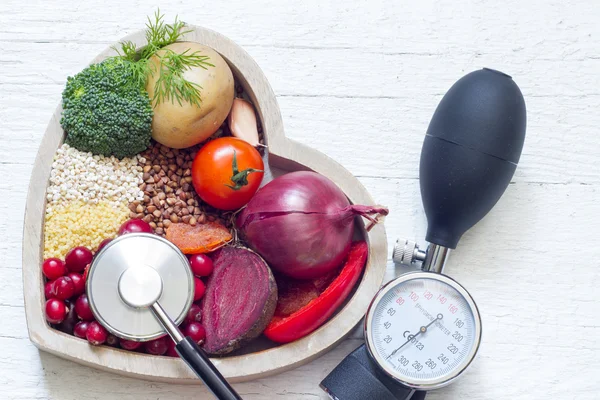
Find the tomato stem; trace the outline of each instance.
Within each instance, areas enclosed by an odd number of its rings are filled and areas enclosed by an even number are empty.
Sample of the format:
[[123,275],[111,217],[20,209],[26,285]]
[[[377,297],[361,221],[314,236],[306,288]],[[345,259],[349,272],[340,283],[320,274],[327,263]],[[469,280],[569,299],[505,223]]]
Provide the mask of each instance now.
[[239,171],[237,161],[236,151],[234,150],[233,156],[232,167],[233,174],[230,180],[235,185],[230,185],[226,184],[224,185],[234,190],[239,190],[244,186],[248,185],[248,180],[247,178],[250,173],[259,172],[263,172],[265,171],[252,168],[248,168],[241,171]]

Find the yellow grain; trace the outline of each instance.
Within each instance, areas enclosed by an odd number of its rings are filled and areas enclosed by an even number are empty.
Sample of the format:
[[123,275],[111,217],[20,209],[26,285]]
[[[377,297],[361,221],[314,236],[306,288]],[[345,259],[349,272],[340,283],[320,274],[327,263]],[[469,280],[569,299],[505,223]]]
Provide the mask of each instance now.
[[102,201],[97,204],[88,204],[78,201],[53,208],[52,212],[46,214],[44,232],[44,258],[55,257],[63,259],[67,252],[74,247],[83,246],[95,251],[103,239],[115,237],[119,228],[129,217],[130,212],[126,203],[116,206],[107,201]]

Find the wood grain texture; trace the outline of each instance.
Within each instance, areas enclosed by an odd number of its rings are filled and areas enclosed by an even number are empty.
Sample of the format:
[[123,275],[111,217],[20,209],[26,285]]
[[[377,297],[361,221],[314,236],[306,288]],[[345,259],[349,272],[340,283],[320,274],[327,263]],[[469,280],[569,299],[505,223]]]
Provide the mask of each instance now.
[[[287,136],[327,154],[356,175],[378,203],[389,205],[391,213],[386,222],[389,246],[400,236],[422,240],[426,231],[417,178],[420,144],[437,102],[456,78],[485,65],[511,73],[523,91],[528,109],[528,129],[523,155],[512,184],[494,210],[465,236],[449,260],[447,272],[468,287],[478,303],[484,321],[482,349],[470,370],[453,385],[430,394],[428,399],[598,399],[600,391],[600,325],[597,320],[600,301],[600,248],[595,244],[600,234],[599,171],[598,167],[600,113],[600,31],[597,1],[491,0],[392,2],[382,0],[281,2],[236,0],[217,2],[143,1],[69,2],[65,1],[27,2],[4,0],[0,5],[0,174],[0,289],[1,399],[185,399],[210,398],[201,387],[146,382],[97,371],[38,351],[28,339],[24,316],[20,262],[22,221],[28,180],[44,129],[58,102],[66,76],[75,73],[110,43],[141,28],[145,16],[160,6],[162,11],[225,34],[248,51],[264,71],[277,96]],[[317,383],[347,354],[362,342],[357,331],[333,351],[306,365],[274,377],[234,385],[245,399],[326,399]],[[387,279],[402,271],[389,265]]]

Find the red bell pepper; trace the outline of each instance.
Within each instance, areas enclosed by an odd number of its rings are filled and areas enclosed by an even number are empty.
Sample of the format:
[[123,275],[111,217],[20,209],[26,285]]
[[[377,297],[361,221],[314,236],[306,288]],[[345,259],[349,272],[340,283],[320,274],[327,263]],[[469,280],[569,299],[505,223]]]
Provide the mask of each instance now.
[[364,240],[352,244],[350,252],[340,273],[322,293],[299,310],[286,317],[274,316],[264,332],[265,336],[271,340],[280,343],[288,343],[303,337],[309,334],[318,328],[329,319],[350,293],[358,280],[365,265],[368,253],[368,245]]

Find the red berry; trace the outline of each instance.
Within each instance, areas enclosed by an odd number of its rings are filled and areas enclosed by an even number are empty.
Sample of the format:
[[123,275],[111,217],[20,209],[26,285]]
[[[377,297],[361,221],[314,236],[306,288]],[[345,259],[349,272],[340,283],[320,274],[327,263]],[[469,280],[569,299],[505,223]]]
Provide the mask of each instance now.
[[71,279],[67,276],[62,276],[55,280],[52,285],[51,294],[52,296],[62,300],[70,299],[68,298],[72,297],[75,293],[75,285]]
[[196,322],[192,322],[185,325],[182,332],[185,336],[189,336],[193,341],[199,344],[205,339],[206,335],[205,329],[200,323]]
[[90,264],[87,264],[83,272],[83,276],[84,284],[87,280],[88,274],[89,272]]
[[104,239],[99,245],[96,251],[96,253],[100,252],[105,246],[113,240],[112,238],[106,238],[108,239]]
[[194,276],[194,283],[195,287],[194,294],[194,301],[196,301],[203,297],[203,296],[205,292],[205,286],[203,282],[198,278]]
[[146,222],[140,219],[131,219],[122,224],[119,230],[119,235],[130,233],[153,233],[152,227]]
[[66,276],[70,278],[74,285],[75,289],[74,295],[79,295],[85,292],[85,281],[82,275],[73,271]]
[[135,350],[141,346],[142,344],[143,343],[124,339],[120,339],[120,345],[123,349],[130,350]]
[[45,288],[44,286],[45,294],[45,298],[48,299],[56,297],[53,294],[53,285],[54,281],[50,281],[45,283]]
[[175,347],[176,345],[174,341],[170,340],[169,339],[167,346],[168,347],[166,352],[165,355],[171,357],[179,357],[179,355],[176,350]]
[[199,276],[209,276],[213,271],[213,262],[207,255],[203,254],[194,254],[189,257],[190,266],[192,271],[194,275]]
[[73,333],[74,335],[75,336],[79,338],[86,339],[86,333],[88,329],[89,325],[89,322],[85,321],[80,321],[75,325]]
[[65,260],[66,267],[69,271],[74,272],[81,272],[85,269],[86,265],[92,263],[93,255],[91,251],[85,247],[80,246],[74,248],[67,253]]
[[114,347],[118,347],[119,345],[119,338],[112,334],[108,334],[107,338],[106,339],[106,344],[109,346]]
[[162,355],[166,353],[168,346],[168,342],[170,339],[164,336],[162,337],[145,343],[145,349],[147,353],[155,355]]
[[42,269],[43,274],[50,280],[56,279],[66,274],[67,273],[67,269],[64,262],[57,258],[48,258],[43,262]]
[[85,321],[92,321],[95,319],[90,307],[88,299],[86,294],[81,294],[75,302],[75,310],[79,318]]
[[67,309],[67,313],[64,319],[56,328],[61,331],[70,335],[73,335],[74,328],[77,322],[79,321],[76,314],[75,310],[73,306],[69,300],[65,300],[64,302]]
[[98,322],[94,321],[89,323],[88,328],[86,332],[86,337],[89,343],[93,345],[100,345],[104,343],[108,337],[108,333],[105,328],[101,326]]
[[64,302],[58,299],[51,299],[46,302],[45,307],[46,317],[47,321],[54,324],[58,324],[62,322],[65,318],[67,314],[67,308]]
[[200,306],[194,304],[193,303],[188,312],[186,319],[187,322],[201,322],[202,312]]

